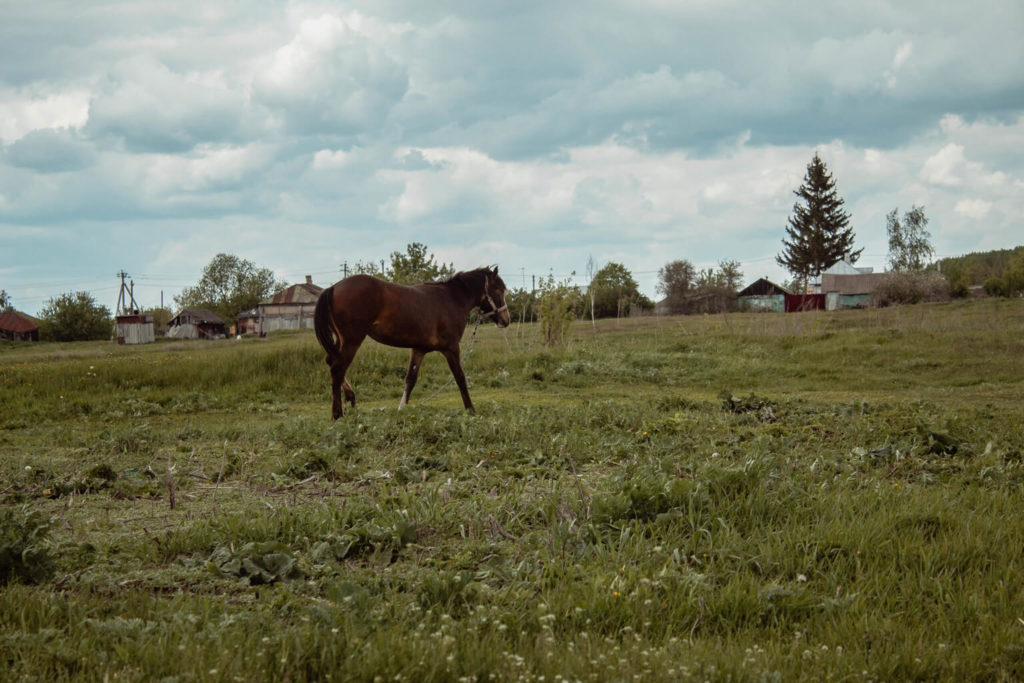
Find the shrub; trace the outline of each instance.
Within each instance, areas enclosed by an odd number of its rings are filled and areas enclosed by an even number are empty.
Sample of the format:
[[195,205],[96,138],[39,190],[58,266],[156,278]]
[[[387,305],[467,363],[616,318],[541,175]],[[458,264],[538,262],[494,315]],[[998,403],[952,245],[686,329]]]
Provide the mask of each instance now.
[[30,583],[39,583],[49,578],[54,572],[54,563],[50,554],[49,539],[50,521],[39,512],[26,507],[19,509],[9,509],[0,511],[0,586],[15,580],[20,580]]
[[567,283],[556,283],[553,276],[549,276],[546,280],[542,280],[540,284],[539,309],[541,324],[541,332],[546,346],[561,346],[567,341],[568,329],[575,318],[574,307],[579,293]]
[[872,300],[876,306],[881,307],[898,304],[912,304],[925,302],[944,301],[950,299],[950,286],[947,280],[939,274],[932,272],[891,272],[885,274],[872,293]]
[[984,281],[983,286],[985,293],[989,296],[1007,296],[1007,289],[1005,281],[999,277],[990,277]]

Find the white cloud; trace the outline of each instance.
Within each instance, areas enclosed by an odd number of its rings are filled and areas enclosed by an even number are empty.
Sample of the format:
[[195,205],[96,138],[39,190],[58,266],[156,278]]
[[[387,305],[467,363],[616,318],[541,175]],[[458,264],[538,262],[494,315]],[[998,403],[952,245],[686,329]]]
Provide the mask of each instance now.
[[925,160],[920,174],[922,179],[929,183],[954,187],[963,183],[960,173],[966,162],[963,145],[949,143],[940,150]]
[[322,149],[315,153],[312,164],[313,170],[335,170],[344,167],[350,163],[351,159],[351,154],[343,150],[338,150]]
[[992,209],[992,202],[979,199],[965,199],[957,202],[954,209],[957,213],[965,217],[976,220],[980,220],[986,217]]
[[90,92],[85,89],[74,89],[63,92],[43,94],[27,94],[16,91],[0,89],[0,141],[9,144],[36,130],[59,128],[80,128],[88,121]]
[[897,50],[896,54],[893,59],[892,66],[893,71],[899,70],[911,55],[913,46],[911,42],[905,42]]
[[910,57],[913,50],[913,44],[910,42],[905,42],[899,46],[893,59],[890,67],[884,74],[886,82],[889,88],[895,88],[897,84],[897,74]]
[[144,174],[146,187],[156,195],[191,193],[237,187],[249,176],[264,166],[270,158],[270,151],[264,145],[250,145],[243,147],[222,147],[200,146],[190,156],[167,155],[151,155],[145,158],[144,164],[139,170]]
[[244,117],[245,97],[240,91],[234,90],[215,73],[179,73],[148,55],[140,55],[115,64],[110,69],[93,95],[90,116],[86,131],[96,138],[111,136],[123,141],[129,148],[144,152],[187,152],[198,144],[223,142],[237,138]]
[[[380,122],[407,91],[408,79],[406,69],[392,58],[373,38],[350,25],[351,18],[326,13],[314,18],[302,19],[290,41],[272,53],[255,79],[254,88],[257,98],[278,112],[292,132],[302,133],[359,132]],[[377,24],[364,21],[356,14],[355,26],[370,26],[380,32]]]

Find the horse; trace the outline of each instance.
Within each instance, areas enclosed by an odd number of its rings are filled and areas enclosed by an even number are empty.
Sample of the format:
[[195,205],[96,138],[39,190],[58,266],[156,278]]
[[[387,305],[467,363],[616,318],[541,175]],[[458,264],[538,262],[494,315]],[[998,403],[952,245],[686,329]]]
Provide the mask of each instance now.
[[325,351],[332,383],[332,418],[336,420],[345,414],[340,389],[344,389],[345,400],[355,407],[355,394],[345,374],[366,336],[385,345],[410,349],[410,357],[400,409],[408,403],[425,353],[436,351],[442,353],[458,386],[466,410],[474,412],[460,360],[460,342],[466,326],[468,313],[475,308],[502,329],[512,322],[505,301],[506,287],[495,266],[457,273],[445,280],[409,286],[391,283],[362,273],[348,277],[321,291],[315,308],[314,327],[317,339]]

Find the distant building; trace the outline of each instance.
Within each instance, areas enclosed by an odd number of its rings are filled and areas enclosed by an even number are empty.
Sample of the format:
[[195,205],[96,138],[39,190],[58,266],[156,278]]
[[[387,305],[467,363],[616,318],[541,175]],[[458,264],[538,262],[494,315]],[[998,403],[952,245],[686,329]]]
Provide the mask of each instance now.
[[132,314],[130,315],[120,315],[116,317],[116,339],[118,344],[136,344],[151,343],[155,341],[154,326],[152,316],[141,314]]
[[782,312],[786,311],[785,300],[786,295],[790,294],[789,290],[764,278],[760,278],[738,293],[740,311]]
[[39,325],[37,320],[23,313],[15,311],[0,312],[0,339],[15,341],[30,341],[35,342],[39,341]]
[[202,308],[192,308],[183,310],[174,317],[168,324],[167,336],[174,338],[201,338],[208,339],[225,338],[228,331],[224,321],[213,312]]
[[785,312],[789,313],[794,312],[803,312],[817,310],[825,310],[826,306],[826,297],[822,294],[817,294],[809,293],[807,294],[789,294],[785,296]]
[[313,318],[317,300],[323,288],[312,283],[311,276],[307,275],[305,283],[293,285],[276,294],[270,301],[261,302],[257,308],[257,326],[260,334],[286,329],[294,329],[313,328]]
[[257,335],[260,333],[259,322],[259,308],[252,308],[238,314],[236,321],[236,333],[240,335],[247,334]]
[[822,273],[819,291],[825,295],[825,309],[830,310],[864,307],[869,304],[872,292],[885,276],[885,273],[875,273],[873,268],[867,267],[856,267],[843,259]]

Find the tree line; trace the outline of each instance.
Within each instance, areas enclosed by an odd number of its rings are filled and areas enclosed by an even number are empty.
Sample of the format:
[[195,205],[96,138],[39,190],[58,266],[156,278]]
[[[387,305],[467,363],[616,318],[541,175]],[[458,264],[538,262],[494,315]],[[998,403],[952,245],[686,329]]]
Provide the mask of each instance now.
[[[889,272],[886,286],[893,303],[921,300],[922,291],[939,291],[948,296],[964,296],[972,285],[982,284],[989,295],[1014,296],[1024,292],[1024,248],[931,262],[934,254],[924,208],[914,205],[901,216],[897,207],[886,216]],[[775,259],[792,277],[784,286],[795,292],[806,292],[808,285],[841,259],[856,264],[863,250],[855,248],[855,234],[834,177],[816,152],[795,194],[797,198],[784,230],[783,247]],[[587,265],[587,283],[583,288],[548,276],[532,289],[511,287],[506,298],[513,320],[543,322],[545,339],[553,344],[563,337],[570,321],[579,319],[618,318],[651,311],[657,304],[641,293],[632,272],[622,263],[609,262],[598,269],[591,256]],[[289,283],[276,280],[271,270],[233,255],[220,253],[205,267],[198,283],[173,298],[178,309],[206,308],[228,322],[286,288]],[[676,259],[659,268],[656,290],[664,297],[658,306],[668,314],[718,313],[736,310],[743,275],[737,260],[721,260],[716,268],[697,269],[689,260]],[[88,292],[73,292],[50,299],[41,312],[40,338],[61,341],[109,338],[113,324],[109,308],[99,305]],[[343,264],[345,274],[363,273],[402,284],[436,281],[455,274],[454,264],[439,262],[423,243],[413,242],[402,252],[392,252],[388,260]],[[157,328],[164,327],[174,314],[169,309],[152,308],[142,312],[151,315]],[[13,303],[6,291],[0,289],[0,311],[13,310]]]

